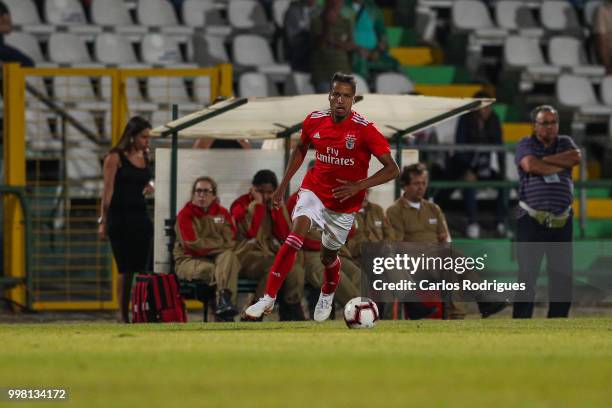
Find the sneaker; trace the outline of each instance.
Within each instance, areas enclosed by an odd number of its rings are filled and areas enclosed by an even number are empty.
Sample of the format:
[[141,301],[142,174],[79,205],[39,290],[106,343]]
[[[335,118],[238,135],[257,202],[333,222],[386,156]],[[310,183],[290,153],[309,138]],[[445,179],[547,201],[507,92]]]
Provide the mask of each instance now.
[[271,297],[266,294],[264,297],[260,298],[258,302],[248,307],[245,312],[246,317],[254,320],[259,318],[265,315],[272,313],[274,307],[275,299]]
[[223,289],[217,293],[217,296],[215,308],[215,316],[217,321],[233,321],[234,316],[238,314],[237,308],[232,304],[231,300],[232,292],[227,289]]
[[321,292],[317,303],[315,308],[314,315],[314,320],[318,322],[322,322],[328,319],[330,315],[333,308],[333,303],[334,293],[329,294],[325,294]]
[[472,223],[467,226],[466,233],[467,237],[471,239],[478,239],[480,236],[480,228],[478,224],[476,223]]
[[482,318],[486,318],[501,311],[508,306],[508,302],[479,302],[478,304],[479,308]]

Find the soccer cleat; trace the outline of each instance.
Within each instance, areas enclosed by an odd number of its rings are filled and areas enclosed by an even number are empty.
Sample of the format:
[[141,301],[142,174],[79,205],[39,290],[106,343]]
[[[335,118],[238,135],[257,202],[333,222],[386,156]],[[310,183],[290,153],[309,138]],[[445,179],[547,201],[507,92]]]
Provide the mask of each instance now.
[[314,315],[314,320],[318,322],[322,322],[328,319],[333,309],[333,303],[334,293],[329,294],[325,294],[321,292],[317,303],[315,308]]
[[258,319],[264,315],[272,313],[274,307],[275,299],[271,297],[266,294],[264,297],[260,298],[258,302],[248,307],[245,312],[246,317],[253,320]]

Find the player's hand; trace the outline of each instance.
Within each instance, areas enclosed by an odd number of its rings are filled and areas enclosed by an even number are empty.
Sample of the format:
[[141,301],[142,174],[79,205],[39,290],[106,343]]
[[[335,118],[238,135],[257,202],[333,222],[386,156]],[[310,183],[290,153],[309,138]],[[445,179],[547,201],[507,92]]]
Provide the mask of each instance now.
[[274,191],[274,192],[271,197],[271,201],[272,205],[275,209],[278,209],[282,204],[284,200],[285,193],[285,189],[280,187]]
[[338,179],[336,180],[343,185],[332,189],[333,197],[340,200],[340,202],[344,202],[344,201],[360,192],[362,189],[359,184],[354,182]]
[[263,194],[258,191],[255,187],[251,187],[250,192],[251,195],[256,203],[261,204],[263,204],[264,200],[263,198]]

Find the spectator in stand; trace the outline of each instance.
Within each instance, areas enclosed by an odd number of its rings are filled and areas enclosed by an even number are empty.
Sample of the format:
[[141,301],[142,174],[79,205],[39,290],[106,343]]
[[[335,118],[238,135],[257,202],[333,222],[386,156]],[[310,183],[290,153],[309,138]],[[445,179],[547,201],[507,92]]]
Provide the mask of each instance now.
[[320,13],[320,9],[316,4],[315,0],[294,0],[290,4],[284,16],[284,23],[283,27],[284,33],[285,55],[293,71],[304,72],[309,72],[312,42],[310,30],[313,18]]
[[[477,145],[499,145],[503,144],[501,122],[498,115],[492,109],[490,105],[476,111],[470,112],[459,119],[456,132],[456,144]],[[467,181],[472,182],[479,180],[500,180],[505,164],[503,153],[465,151],[454,153],[452,169],[453,174]],[[480,228],[477,218],[478,207],[475,188],[465,188],[463,193],[468,222],[466,234],[469,238],[475,239],[480,236]],[[496,212],[497,230],[498,236],[506,236],[505,216],[507,207],[502,189],[498,189]],[[489,94],[483,91],[479,91],[472,97],[477,98],[492,98]]]
[[607,74],[612,74],[612,0],[605,0],[605,2],[599,6],[595,17],[593,30],[594,30],[596,41],[596,47],[602,64],[605,66]]
[[367,79],[371,78],[371,74],[375,72],[380,72],[395,71],[399,70],[399,62],[388,53],[388,47],[383,15],[382,11],[373,0],[345,0],[344,14],[351,20],[353,27],[353,35],[354,41],[357,47],[352,54],[352,71]]
[[228,210],[220,205],[217,196],[217,184],[211,177],[199,177],[193,183],[191,195],[191,199],[178,214],[176,226],[176,241],[173,253],[178,277],[185,280],[202,280],[211,286],[216,285],[217,291],[216,295],[215,316],[216,321],[233,321],[234,317],[238,312],[235,306],[237,297],[237,280],[241,265],[234,252],[236,229]]
[[[242,266],[240,275],[260,281],[256,294],[257,299],[262,296],[270,268],[274,262],[275,255],[290,231],[290,218],[286,206],[282,205],[276,208],[272,205],[271,197],[278,185],[276,175],[270,170],[260,170],[254,175],[250,191],[236,199],[230,208],[238,229],[238,244],[236,248],[236,254]],[[295,264],[283,286],[285,303],[279,313],[282,320],[305,320],[301,304],[304,287],[304,271],[302,266]]]
[[34,63],[32,59],[21,51],[13,47],[6,45],[5,42],[4,36],[9,34],[12,30],[12,21],[9,9],[1,0],[0,2],[0,62],[5,63],[16,62],[25,67],[33,67]]
[[356,46],[353,40],[351,21],[341,15],[342,5],[342,0],[326,0],[324,8],[320,16],[313,19],[311,29],[313,40],[313,49],[310,66],[312,77],[311,81],[317,93],[329,93],[331,86],[330,80],[336,72],[351,72],[350,52],[356,50]]

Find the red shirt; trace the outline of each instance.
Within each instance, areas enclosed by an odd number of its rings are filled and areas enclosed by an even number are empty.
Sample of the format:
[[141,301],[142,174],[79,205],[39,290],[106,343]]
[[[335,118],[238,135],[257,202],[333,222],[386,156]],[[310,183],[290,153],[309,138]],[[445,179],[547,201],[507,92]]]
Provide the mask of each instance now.
[[334,123],[329,109],[312,113],[303,121],[301,139],[303,143],[310,143],[316,151],[315,155],[316,161],[314,168],[306,174],[301,187],[312,191],[322,202],[326,208],[335,212],[344,213],[352,213],[360,210],[365,194],[365,190],[349,198],[342,203],[337,199],[333,197],[332,189],[342,185],[337,179],[356,182],[366,178],[368,171],[371,155],[378,157],[390,152],[389,143],[373,124],[357,113],[351,110],[350,116],[339,123]]

